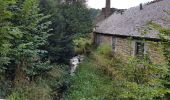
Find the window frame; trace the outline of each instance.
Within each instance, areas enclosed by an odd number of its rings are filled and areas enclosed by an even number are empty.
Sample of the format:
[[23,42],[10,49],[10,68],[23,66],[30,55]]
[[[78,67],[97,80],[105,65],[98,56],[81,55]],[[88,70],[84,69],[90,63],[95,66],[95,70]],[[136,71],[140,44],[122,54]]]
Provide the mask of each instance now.
[[[135,41],[135,48],[134,55],[139,58],[143,58],[145,54],[146,48],[145,49],[146,43],[145,42],[139,41]],[[140,54],[140,50],[141,48],[140,47],[142,47],[142,54]],[[140,45],[141,46],[139,46],[139,45]]]
[[99,45],[102,43],[102,39],[103,39],[101,34],[96,34],[96,44]]
[[116,49],[116,46],[117,38],[114,36],[112,36],[112,42],[111,43],[112,49],[115,53]]

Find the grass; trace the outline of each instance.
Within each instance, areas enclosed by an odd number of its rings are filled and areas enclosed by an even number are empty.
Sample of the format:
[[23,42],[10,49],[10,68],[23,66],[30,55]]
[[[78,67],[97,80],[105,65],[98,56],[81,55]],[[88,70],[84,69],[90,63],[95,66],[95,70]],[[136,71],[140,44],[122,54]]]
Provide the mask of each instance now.
[[93,60],[89,59],[86,59],[85,61],[80,64],[77,70],[77,71],[76,75],[71,78],[71,86],[70,88],[64,97],[64,100],[113,100],[113,87],[112,80],[107,76],[103,74],[103,72],[96,68],[93,64]]

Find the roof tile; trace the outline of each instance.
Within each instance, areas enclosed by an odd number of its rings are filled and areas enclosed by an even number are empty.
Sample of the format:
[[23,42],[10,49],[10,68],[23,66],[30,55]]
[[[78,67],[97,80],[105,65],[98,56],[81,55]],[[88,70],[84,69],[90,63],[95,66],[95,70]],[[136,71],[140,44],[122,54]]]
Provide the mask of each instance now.
[[148,29],[147,34],[144,34],[140,31],[138,30],[147,30],[147,23],[151,21],[155,23],[159,24],[163,27],[168,28],[170,28],[170,22],[168,22],[162,19],[170,19],[170,15],[169,15],[164,11],[170,11],[170,0],[162,0],[162,1],[143,6],[143,10],[140,10],[139,7],[133,7],[129,9],[128,9],[121,15],[122,14],[117,14],[115,13],[106,19],[96,24],[97,27],[96,28],[95,32],[107,34],[119,35],[128,36],[140,37],[149,38],[159,38],[158,33],[159,35],[159,32],[155,30],[149,30]]

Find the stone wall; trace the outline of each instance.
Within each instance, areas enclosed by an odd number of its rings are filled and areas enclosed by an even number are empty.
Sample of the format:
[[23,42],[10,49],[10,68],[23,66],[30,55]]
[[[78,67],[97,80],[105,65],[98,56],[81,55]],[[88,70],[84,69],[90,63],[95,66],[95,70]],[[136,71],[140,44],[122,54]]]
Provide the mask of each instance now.
[[120,55],[126,58],[128,58],[128,57],[133,55],[132,41],[130,39],[126,38],[121,38],[117,37],[116,40],[116,45],[115,52]]
[[102,38],[102,43],[107,44],[111,46],[112,46],[112,36],[108,35],[103,35]]
[[[135,51],[136,47],[135,45],[137,41],[141,41],[139,40],[131,39],[129,38],[115,37],[116,40],[115,45],[115,54],[119,55],[123,57],[123,60],[127,60],[129,56],[130,57],[135,57]],[[149,55],[150,58],[152,62],[159,64],[159,63],[163,63],[165,60],[165,59],[162,52],[162,47],[159,42],[147,41],[143,42],[145,43],[144,46],[144,53]],[[107,44],[111,46],[112,46],[112,38],[115,36],[109,35],[102,35],[100,34],[102,38],[101,37],[102,41],[102,44]]]
[[[111,46],[112,45],[112,36],[111,35],[94,34],[94,37],[93,38],[94,40],[93,40],[95,42],[95,44],[99,45],[99,44],[107,44]],[[101,41],[99,42],[99,41]],[[100,43],[100,42],[102,42]]]
[[[159,42],[149,41],[145,41],[144,48],[144,54],[150,55],[149,56],[149,57],[152,62],[156,64],[164,63],[165,61],[165,57],[163,55],[163,51],[162,53],[163,48]],[[125,61],[129,56],[134,57],[135,57],[135,47],[136,49],[135,45],[136,41],[140,41],[141,40],[137,40],[133,39],[133,40],[126,38],[118,38],[117,36],[116,48],[116,52],[124,57],[125,57]]]
[[166,62],[165,61],[165,57],[163,55],[163,51],[162,53],[163,48],[160,43],[154,42],[148,42],[148,48],[147,52],[149,55],[152,62],[158,63],[158,64]]

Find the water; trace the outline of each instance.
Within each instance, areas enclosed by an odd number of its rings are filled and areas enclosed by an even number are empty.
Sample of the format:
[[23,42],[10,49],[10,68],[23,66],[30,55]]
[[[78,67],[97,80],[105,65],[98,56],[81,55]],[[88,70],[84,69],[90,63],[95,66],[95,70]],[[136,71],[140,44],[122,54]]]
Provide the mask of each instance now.
[[80,55],[76,56],[71,59],[70,60],[70,74],[73,75],[74,75],[74,71],[75,72],[77,67],[84,59],[84,55]]

